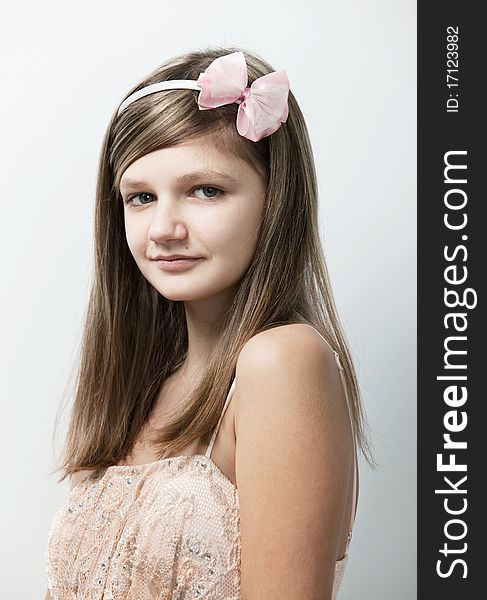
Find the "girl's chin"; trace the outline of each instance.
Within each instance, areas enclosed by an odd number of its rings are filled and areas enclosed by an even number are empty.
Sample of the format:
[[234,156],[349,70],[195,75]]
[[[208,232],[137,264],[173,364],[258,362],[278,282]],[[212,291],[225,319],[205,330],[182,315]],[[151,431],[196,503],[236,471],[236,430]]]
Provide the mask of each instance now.
[[175,283],[171,285],[161,285],[160,283],[150,282],[158,292],[162,296],[168,300],[175,302],[185,302],[185,303],[206,301],[210,300],[221,301],[222,297],[222,293],[229,293],[231,296],[235,291],[233,286],[225,290],[225,286],[217,286],[210,288],[207,281],[202,285],[196,285],[189,282],[179,286]]

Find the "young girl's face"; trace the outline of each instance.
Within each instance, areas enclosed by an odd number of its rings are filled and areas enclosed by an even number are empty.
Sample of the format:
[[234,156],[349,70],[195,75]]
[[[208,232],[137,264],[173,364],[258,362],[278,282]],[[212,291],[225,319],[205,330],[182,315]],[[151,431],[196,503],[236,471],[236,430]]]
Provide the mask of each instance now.
[[[229,300],[249,265],[255,249],[263,211],[265,184],[263,178],[248,163],[229,152],[223,153],[213,146],[209,135],[194,141],[149,153],[132,163],[122,175],[120,189],[124,204],[125,230],[129,248],[142,274],[164,297],[176,301],[204,300],[217,297],[223,301]],[[163,263],[154,259],[158,256],[169,256],[176,254],[197,258],[187,268],[176,270],[161,267]]]

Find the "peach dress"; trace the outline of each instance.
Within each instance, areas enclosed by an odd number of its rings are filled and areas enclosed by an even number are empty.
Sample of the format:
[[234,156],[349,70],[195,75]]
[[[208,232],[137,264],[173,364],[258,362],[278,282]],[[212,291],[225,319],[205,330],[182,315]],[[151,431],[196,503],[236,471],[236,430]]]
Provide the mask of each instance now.
[[[185,600],[189,599],[240,600],[240,545],[238,489],[211,459],[211,453],[218,429],[235,387],[234,377],[220,417],[205,454],[171,457],[141,465],[114,465],[93,473],[71,490],[66,500],[53,517],[45,553],[48,586],[53,600]],[[335,563],[335,574],[332,598],[336,597],[347,561],[356,504],[357,460],[355,455],[353,506],[345,557]],[[343,375],[339,357],[335,351],[335,357],[343,380]]]

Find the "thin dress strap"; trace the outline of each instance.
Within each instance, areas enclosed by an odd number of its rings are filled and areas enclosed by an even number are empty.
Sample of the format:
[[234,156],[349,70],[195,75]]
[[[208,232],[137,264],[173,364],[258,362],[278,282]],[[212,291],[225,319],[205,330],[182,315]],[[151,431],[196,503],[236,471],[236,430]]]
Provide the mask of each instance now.
[[[354,447],[354,472],[352,498],[352,507],[351,516],[347,539],[346,550],[346,555],[348,552],[352,537],[352,532],[356,514],[358,493],[357,487],[358,485],[358,471],[357,448],[355,434],[353,427],[352,428],[352,432]],[[305,324],[315,330],[331,349],[334,353],[336,362],[338,367],[344,390],[347,402],[350,420],[351,420],[351,407],[344,374],[344,370],[340,360],[339,354],[333,349],[331,345],[324,337],[324,336],[311,325]]]
[[236,381],[236,376],[234,378],[226,398],[219,420],[210,440],[209,444],[205,453],[205,455],[209,458],[211,454],[221,422],[228,406],[229,402],[234,390]]

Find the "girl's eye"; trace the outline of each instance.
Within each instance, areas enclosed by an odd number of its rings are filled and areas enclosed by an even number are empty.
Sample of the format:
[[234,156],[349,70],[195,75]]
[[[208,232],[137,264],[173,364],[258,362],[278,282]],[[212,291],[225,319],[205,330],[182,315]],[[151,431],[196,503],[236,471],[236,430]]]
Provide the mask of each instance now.
[[[222,190],[213,186],[206,185],[193,188],[192,192],[199,190],[204,190],[210,194],[208,197],[206,194],[203,197],[197,196],[206,201],[210,201],[215,198],[224,194]],[[125,203],[135,207],[139,207],[149,203],[150,202],[143,202],[140,204],[134,204],[133,200],[138,197],[151,197],[154,195],[144,192],[140,193],[133,194],[127,197]]]
[[[206,196],[202,199],[208,200],[210,200],[213,198],[218,197],[218,195],[222,195],[225,193],[221,190],[213,186],[205,185],[206,186],[201,186],[193,189],[196,190],[210,190],[210,196]],[[214,192],[216,192],[216,195],[214,195]]]
[[146,204],[146,203],[143,202],[142,204],[133,204],[132,201],[135,198],[145,196],[151,196],[151,194],[145,193],[136,193],[138,194],[133,194],[127,197],[125,203],[134,206],[142,206]]

